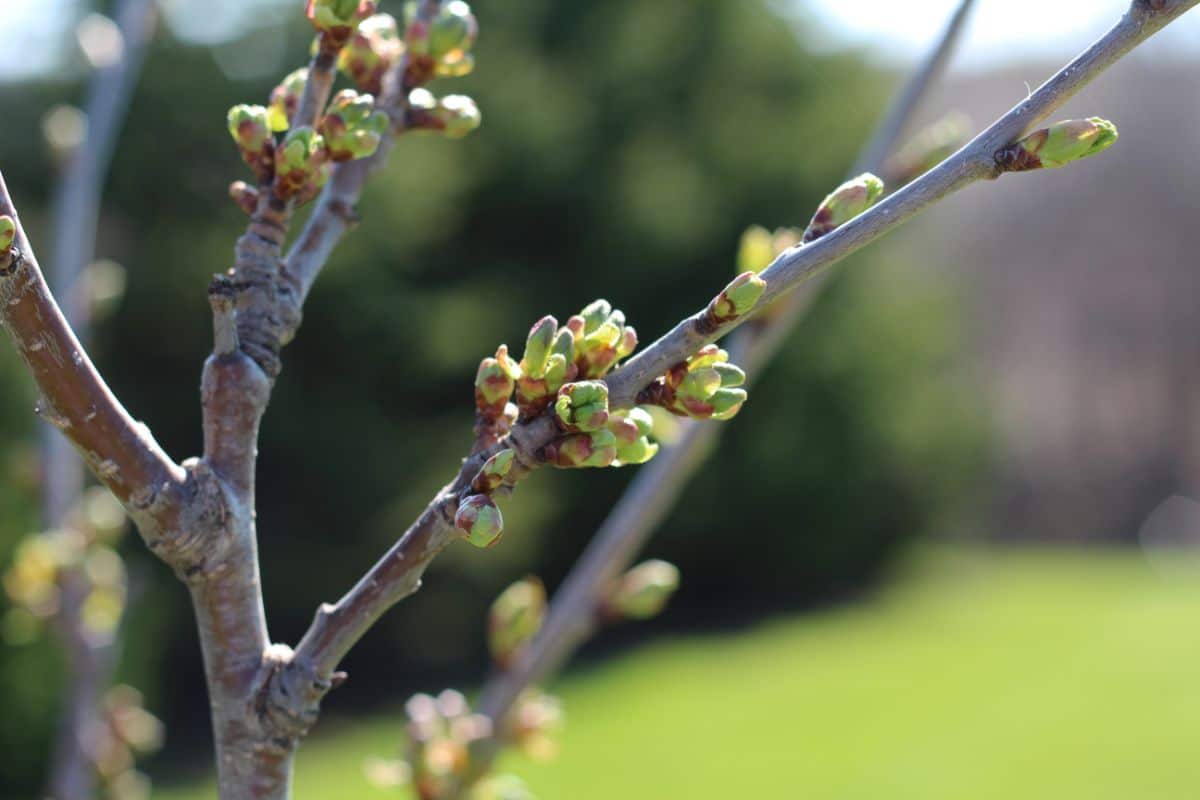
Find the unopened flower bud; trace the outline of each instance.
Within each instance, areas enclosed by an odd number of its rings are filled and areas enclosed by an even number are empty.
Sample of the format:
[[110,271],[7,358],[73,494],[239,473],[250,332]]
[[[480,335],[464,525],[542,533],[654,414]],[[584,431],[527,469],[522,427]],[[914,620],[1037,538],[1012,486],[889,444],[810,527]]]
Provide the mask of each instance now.
[[634,567],[624,574],[607,599],[607,608],[610,612],[630,619],[641,620],[648,619],[660,613],[679,586],[680,578],[679,570],[672,564],[659,560],[650,560]]
[[285,199],[309,194],[325,182],[328,176],[328,159],[323,137],[307,126],[291,129],[276,150],[275,165],[276,178],[273,191],[280,197]]
[[356,29],[338,55],[338,68],[355,82],[361,90],[377,95],[382,89],[382,80],[389,68],[396,63],[403,51],[403,44],[400,38],[395,18],[389,14],[376,14],[363,21]]
[[616,439],[612,432],[604,430],[594,432],[574,434],[563,437],[553,442],[545,448],[545,457],[547,462],[554,466],[562,468],[601,468],[610,466],[616,458]]
[[320,124],[320,132],[324,138],[332,160],[338,162],[367,157],[375,153],[390,122],[385,113],[375,110],[375,98],[369,94],[361,95],[352,90],[342,90],[334,96]]
[[882,197],[884,190],[884,181],[869,173],[865,173],[842,184],[825,198],[815,213],[806,230],[803,239],[804,243],[814,241],[826,235],[870,208]]
[[244,181],[233,181],[229,187],[229,197],[248,215],[252,215],[256,212],[259,200],[259,193],[257,189],[251,186]]
[[5,215],[0,215],[0,255],[5,255],[11,250],[16,234],[16,224],[12,217]]
[[1067,120],[1034,132],[1016,143],[997,152],[995,159],[1002,171],[1013,172],[1044,168],[1055,168],[1096,154],[1110,147],[1119,138],[1114,124],[1098,117],[1081,120]]
[[753,272],[744,272],[738,276],[716,297],[709,304],[708,313],[716,323],[720,324],[734,320],[751,312],[766,289],[766,281]]
[[460,503],[455,518],[455,526],[464,532],[468,542],[476,547],[485,548],[495,545],[501,537],[503,530],[503,519],[499,508],[493,499],[487,495],[475,494],[467,497]]
[[461,139],[481,126],[482,116],[475,102],[471,97],[463,95],[449,95],[440,99],[433,114],[440,123],[441,130],[448,137],[454,139]]
[[227,116],[227,125],[231,135],[237,144],[243,160],[252,168],[261,179],[269,179],[274,155],[274,142],[269,125],[267,109],[261,106],[241,104],[231,108]]
[[558,329],[557,319],[548,315],[539,320],[530,330],[527,337],[525,351],[520,363],[523,374],[539,379],[545,377],[547,364]]
[[584,325],[583,334],[590,334],[597,330],[613,314],[613,309],[610,303],[603,299],[597,299],[584,308],[580,313]]
[[569,363],[573,362],[575,358],[575,335],[571,329],[565,327],[559,330],[553,342],[552,349],[552,353],[560,355]]
[[348,35],[349,31],[376,11],[376,3],[372,0],[307,0],[306,15],[316,29],[323,31],[341,31]]
[[737,267],[740,272],[759,272],[766,268],[774,259],[776,255],[774,247],[772,234],[766,229],[757,225],[753,225],[745,230],[740,240],[737,257]]
[[453,0],[444,6],[431,23],[428,36],[428,54],[438,62],[456,62],[471,48],[478,34],[478,24],[468,4],[459,0]]
[[708,402],[712,409],[711,416],[714,420],[723,421],[734,418],[748,398],[747,392],[739,388],[722,388],[714,393]]
[[565,385],[561,388],[555,406],[556,417],[566,430],[577,432],[593,432],[603,428],[608,419],[608,389],[605,383],[598,381],[584,381]]
[[520,366],[508,355],[507,346],[501,345],[494,358],[484,358],[478,370],[475,383],[477,408],[482,414],[500,417],[515,388],[516,382],[521,376]]
[[490,609],[488,623],[488,645],[493,658],[500,666],[509,663],[516,652],[539,632],[545,616],[547,603],[545,589],[541,581],[534,577],[529,577],[512,584],[494,601]]
[[740,386],[745,383],[746,375],[742,369],[733,364],[726,362],[712,364],[712,368],[717,372],[720,377],[720,387],[735,387]]
[[613,466],[622,466],[646,463],[657,454],[660,446],[651,442],[648,437],[653,429],[653,420],[644,409],[635,408],[626,412],[617,412],[610,417],[607,427],[615,436],[617,451]]
[[471,487],[472,492],[479,494],[490,494],[502,485],[505,478],[510,471],[514,460],[515,452],[511,449],[504,449],[489,458],[474,478]]
[[268,110],[268,121],[271,131],[282,132],[288,129],[297,110],[306,87],[308,76],[308,69],[304,67],[296,70],[286,76],[281,83],[272,90]]

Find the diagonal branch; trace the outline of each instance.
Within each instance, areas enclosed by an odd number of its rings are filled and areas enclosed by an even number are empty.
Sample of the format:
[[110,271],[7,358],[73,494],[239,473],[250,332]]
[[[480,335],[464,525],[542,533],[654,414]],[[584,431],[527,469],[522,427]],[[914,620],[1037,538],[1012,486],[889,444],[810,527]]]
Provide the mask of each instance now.
[[126,507],[151,548],[162,552],[161,535],[177,528],[186,499],[184,470],[172,461],[154,440],[147,428],[132,418],[109,389],[70,328],[45,281],[4,180],[0,174],[0,213],[18,221],[13,256],[0,266],[0,318],[43,395],[36,410],[64,434],[78,450],[87,465]]
[[[1058,109],[1067,100],[1139,44],[1196,5],[1200,0],[1134,0],[1126,14],[1109,32],[954,155],[904,189],[822,239],[784,252],[761,275],[768,283],[758,309],[795,290],[810,278],[911,219],[930,205],[977,181],[999,177],[996,153]],[[520,462],[531,465],[556,434],[556,425],[545,416],[517,425],[501,444],[468,458],[455,481],[443,488],[396,544],[336,605],[324,605],[290,660],[271,687],[271,701],[276,713],[303,719],[314,718],[321,698],[334,684],[334,671],[340,660],[385,611],[419,586],[420,575],[435,555],[458,536],[450,510],[484,460],[505,446],[514,449]],[[703,310],[685,320],[606,379],[613,408],[633,407],[643,389],[668,369],[752,318],[746,316],[718,324]]]
[[[709,421],[682,420],[682,434],[638,472],[557,591],[542,629],[507,669],[497,675],[483,688],[478,710],[493,721],[493,736],[481,749],[475,772],[484,775],[501,744],[502,725],[522,691],[556,673],[593,632],[596,609],[604,591],[634,560],[677,501],[693,475],[701,469],[718,441],[722,427]],[[936,44],[900,94],[857,161],[850,175],[878,170],[928,94],[954,49],[976,0],[963,0]],[[768,363],[809,306],[813,290],[795,293],[786,300],[786,308],[738,330],[728,348],[731,362],[744,367],[750,380]]]

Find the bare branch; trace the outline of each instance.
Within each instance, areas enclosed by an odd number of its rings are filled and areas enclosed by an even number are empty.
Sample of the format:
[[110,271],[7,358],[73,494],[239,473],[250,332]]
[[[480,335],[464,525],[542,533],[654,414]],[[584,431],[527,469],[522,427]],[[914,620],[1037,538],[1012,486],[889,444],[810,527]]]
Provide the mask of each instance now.
[[851,171],[851,175],[877,171],[908,129],[929,87],[944,69],[964,31],[971,12],[975,5],[975,0],[962,0],[936,44],[921,65],[894,100],[887,113],[864,148]]
[[9,215],[18,221],[13,259],[0,270],[0,318],[43,395],[37,410],[70,440],[102,483],[124,504],[141,529],[144,538],[154,546],[155,532],[174,528],[182,511],[185,474],[160,448],[144,425],[135,421],[112,394],[72,332],[45,281],[5,183],[0,174],[0,215]]

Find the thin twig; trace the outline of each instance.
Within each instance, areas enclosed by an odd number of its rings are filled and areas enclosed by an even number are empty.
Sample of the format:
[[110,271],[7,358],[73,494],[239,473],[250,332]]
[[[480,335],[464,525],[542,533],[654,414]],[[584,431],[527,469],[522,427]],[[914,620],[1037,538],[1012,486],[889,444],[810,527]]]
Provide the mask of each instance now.
[[[1123,18],[1103,37],[957,153],[901,191],[820,240],[785,252],[761,274],[768,284],[760,309],[797,288],[810,278],[902,224],[933,203],[977,181],[999,176],[994,154],[1041,121],[1129,51],[1200,2],[1194,0],[1135,0]],[[420,576],[433,556],[457,536],[449,511],[455,496],[496,447],[467,459],[457,479],[442,490],[386,556],[337,604],[323,606],[272,691],[272,702],[297,714],[313,714],[339,660],[390,606],[417,587]],[[676,363],[747,321],[744,317],[714,326],[702,311],[684,321],[607,378],[611,405],[618,408],[634,406],[641,390]],[[556,426],[545,416],[518,425],[498,447],[513,447],[521,459],[537,453],[556,436]]]
[[[101,195],[116,144],[155,26],[157,14],[153,0],[123,0],[114,17],[122,39],[121,56],[115,63],[95,71],[89,83],[84,110],[88,122],[86,138],[67,161],[56,189],[54,207],[56,239],[49,280],[56,295],[62,298],[65,319],[83,343],[89,339],[90,317],[87,298],[76,283],[94,254]],[[81,800],[93,796],[95,772],[87,741],[115,660],[114,644],[100,642],[88,635],[81,616],[88,586],[80,574],[64,576],[59,623],[68,657],[69,688],[52,764],[49,785],[51,795],[62,800]],[[83,465],[68,441],[49,425],[42,430],[44,525],[49,529],[60,527],[79,498],[84,486]]]

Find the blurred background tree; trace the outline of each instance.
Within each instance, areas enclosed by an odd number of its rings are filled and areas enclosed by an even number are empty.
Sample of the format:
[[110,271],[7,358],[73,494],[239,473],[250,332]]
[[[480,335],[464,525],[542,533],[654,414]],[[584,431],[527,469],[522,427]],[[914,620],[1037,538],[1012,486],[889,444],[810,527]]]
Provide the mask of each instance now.
[[[338,252],[306,308],[306,326],[292,347],[261,440],[259,512],[264,586],[275,640],[296,640],[319,601],[335,598],[395,538],[453,467],[469,442],[474,366],[495,341],[520,342],[530,321],[550,310],[561,318],[595,297],[591,274],[617,275],[620,294],[611,296],[649,341],[731,276],[737,236],[751,222],[772,226],[801,222],[847,169],[894,79],[853,52],[816,52],[762,0],[669,0],[660,3],[515,0],[476,8],[484,34],[475,52],[482,69],[462,82],[486,115],[482,133],[459,144],[409,135],[359,206],[365,221]],[[951,291],[873,253],[874,267],[841,269],[725,438],[723,456],[706,469],[667,523],[652,552],[681,565],[685,585],[660,627],[726,624],[862,590],[913,540],[947,523],[970,495],[986,459],[986,412],[958,368],[965,355],[961,306]],[[297,13],[287,21],[208,48],[162,36],[152,49],[107,189],[98,254],[128,267],[129,292],[91,349],[115,390],[172,453],[196,452],[201,444],[196,383],[211,333],[203,290],[211,274],[227,267],[243,215],[224,196],[241,169],[224,127],[225,110],[235,102],[259,102],[308,48],[312,33]],[[335,711],[404,695],[429,683],[476,682],[484,669],[483,609],[500,588],[527,572],[557,583],[631,474],[614,473],[537,475],[512,507],[503,546],[487,553],[456,547],[434,565],[422,591],[385,620],[346,661],[353,680],[333,701]],[[207,748],[207,713],[198,648],[184,594],[134,542],[127,548],[147,587],[132,613],[121,678],[143,688],[170,731],[166,759]],[[51,646],[6,643],[0,679],[0,782],[18,796],[33,796],[41,782],[56,700],[54,675],[60,667]],[[39,130],[47,108],[78,101],[79,85],[62,78],[0,87],[5,126],[0,161],[38,239],[52,164]],[[7,350],[0,355],[7,390],[0,401],[5,479],[0,482],[0,563],[18,537],[35,527],[32,389]],[[416,460],[424,478],[401,481],[398,463]],[[795,530],[778,528],[781,507],[807,521]]]

